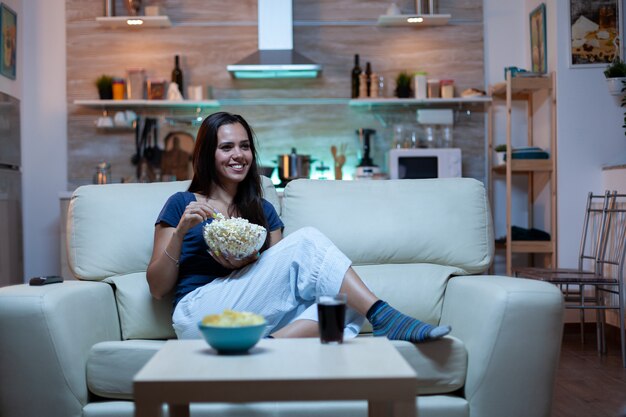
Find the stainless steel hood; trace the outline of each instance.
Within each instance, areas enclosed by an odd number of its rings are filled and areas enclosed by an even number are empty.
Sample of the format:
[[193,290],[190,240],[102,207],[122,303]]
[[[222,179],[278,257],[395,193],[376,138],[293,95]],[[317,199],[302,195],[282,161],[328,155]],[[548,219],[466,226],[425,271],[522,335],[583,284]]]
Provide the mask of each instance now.
[[228,65],[227,69],[234,78],[316,78],[323,67],[293,50],[293,21],[292,0],[258,0],[258,28],[259,50],[250,55],[233,65]]

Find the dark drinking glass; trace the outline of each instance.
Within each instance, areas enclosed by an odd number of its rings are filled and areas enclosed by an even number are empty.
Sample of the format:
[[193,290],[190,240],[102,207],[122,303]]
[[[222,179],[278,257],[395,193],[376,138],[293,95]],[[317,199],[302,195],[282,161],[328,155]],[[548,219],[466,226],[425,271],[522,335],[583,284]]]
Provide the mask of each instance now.
[[339,294],[335,295],[324,295],[318,296],[317,302],[318,308],[318,314],[320,337],[321,343],[326,344],[339,344],[343,342],[343,334],[345,323],[346,302],[347,300],[346,294]]

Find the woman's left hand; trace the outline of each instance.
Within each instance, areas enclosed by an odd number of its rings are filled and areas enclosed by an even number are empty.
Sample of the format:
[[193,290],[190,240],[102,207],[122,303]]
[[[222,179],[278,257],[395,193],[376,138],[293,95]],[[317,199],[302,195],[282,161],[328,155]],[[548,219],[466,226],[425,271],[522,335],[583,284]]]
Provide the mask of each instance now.
[[221,252],[217,252],[209,251],[209,254],[219,263],[226,268],[235,270],[236,269],[240,269],[258,260],[259,256],[258,250],[251,255],[245,258],[239,259],[227,253]]

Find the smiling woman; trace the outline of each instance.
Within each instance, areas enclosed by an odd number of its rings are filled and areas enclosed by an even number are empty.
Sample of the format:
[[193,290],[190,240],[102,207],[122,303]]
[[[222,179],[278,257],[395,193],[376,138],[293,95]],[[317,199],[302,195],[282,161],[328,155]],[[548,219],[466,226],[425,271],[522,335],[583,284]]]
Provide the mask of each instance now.
[[[170,197],[156,220],[153,251],[147,271],[147,279],[152,295],[158,299],[170,292],[174,292],[173,326],[178,338],[200,338],[198,323],[205,315],[219,313],[224,310],[247,311],[264,316],[267,321],[265,335],[275,337],[311,337],[318,334],[316,295],[345,293],[349,298],[344,330],[346,338],[356,337],[366,317],[371,321],[375,335],[416,342],[442,337],[450,331],[450,326],[434,326],[406,316],[375,296],[351,267],[351,262],[329,239],[316,229],[305,227],[282,239],[283,224],[272,205],[262,198],[261,182],[257,167],[257,157],[254,136],[251,128],[241,116],[220,111],[205,118],[199,130],[193,154],[193,178],[187,191],[177,193]],[[222,234],[215,245],[211,238],[205,241],[203,232],[226,218],[260,226],[269,232],[247,256],[234,252],[245,244],[243,239]],[[233,243],[225,248],[221,241]]]

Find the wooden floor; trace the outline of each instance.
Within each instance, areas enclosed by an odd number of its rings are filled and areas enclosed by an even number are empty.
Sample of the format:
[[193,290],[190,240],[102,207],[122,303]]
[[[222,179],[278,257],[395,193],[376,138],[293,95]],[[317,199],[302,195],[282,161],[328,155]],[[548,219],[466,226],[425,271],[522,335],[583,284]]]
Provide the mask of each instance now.
[[608,350],[606,355],[599,356],[596,349],[595,334],[591,332],[586,332],[585,345],[581,344],[580,334],[566,330],[563,340],[561,355],[557,376],[551,417],[626,417],[626,368],[622,367],[619,338],[610,336],[607,342]]

